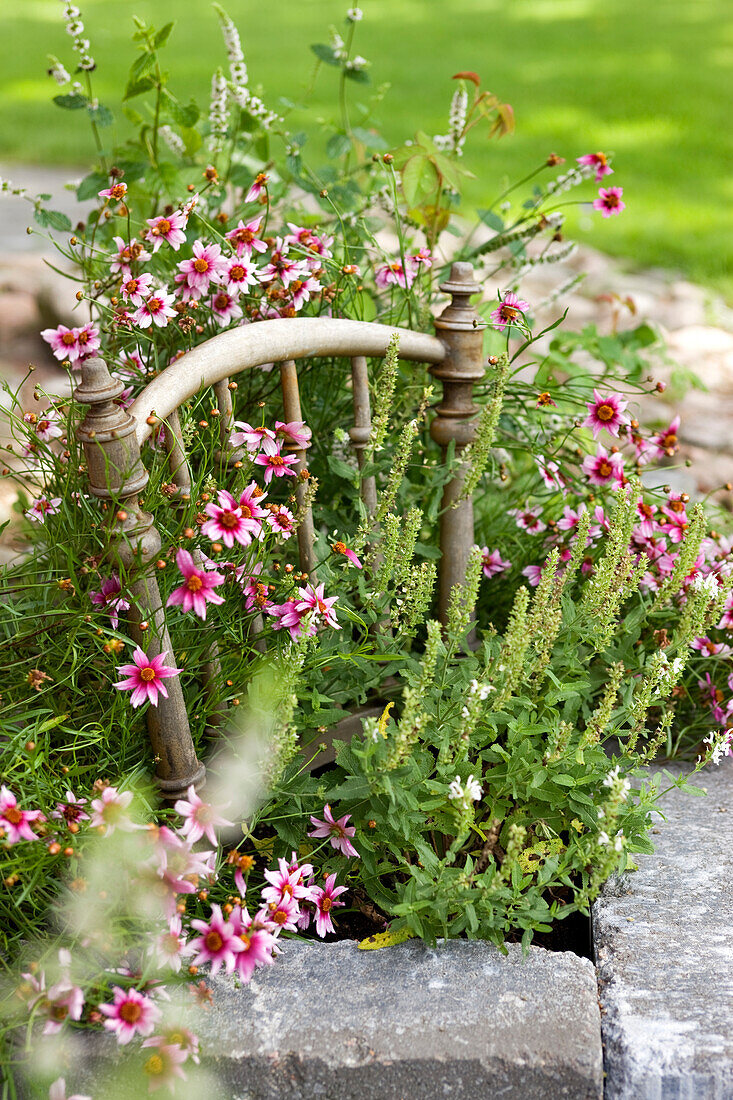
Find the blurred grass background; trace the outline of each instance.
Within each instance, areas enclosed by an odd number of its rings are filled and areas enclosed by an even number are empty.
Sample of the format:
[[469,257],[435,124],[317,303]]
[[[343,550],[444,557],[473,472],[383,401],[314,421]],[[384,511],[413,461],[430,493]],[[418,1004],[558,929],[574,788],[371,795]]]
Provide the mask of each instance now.
[[[365,19],[358,26],[354,47],[371,61],[372,88],[388,81],[392,86],[376,116],[387,139],[395,145],[418,129],[444,133],[454,71],[476,70],[487,88],[514,105],[518,131],[498,142],[476,136],[464,162],[478,177],[467,186],[467,199],[480,206],[497,194],[506,178],[519,178],[554,151],[573,163],[575,156],[600,149],[615,154],[616,174],[608,182],[623,186],[627,208],[621,217],[604,220],[582,208],[572,214],[571,231],[599,249],[628,258],[635,266],[668,266],[733,298],[733,130],[730,119],[733,84],[733,2],[726,0],[488,0],[360,0]],[[58,89],[46,75],[48,53],[57,54],[71,71],[73,56],[63,25],[61,0],[0,0],[0,160],[86,166],[94,160],[93,142],[81,113],[58,110],[50,101]],[[207,103],[212,69],[225,60],[217,18],[206,0],[78,0],[98,66],[93,78],[97,96],[121,118],[118,101],[135,51],[130,39],[133,13],[160,26],[172,18],[178,21],[165,56],[176,93]],[[298,100],[311,83],[315,62],[309,43],[327,40],[330,23],[342,29],[348,0],[228,0],[224,5],[239,26],[252,85],[262,84],[266,101],[275,106],[280,94]],[[321,71],[311,100],[325,117],[336,117],[335,69]],[[364,87],[351,84],[352,96],[364,97]]]

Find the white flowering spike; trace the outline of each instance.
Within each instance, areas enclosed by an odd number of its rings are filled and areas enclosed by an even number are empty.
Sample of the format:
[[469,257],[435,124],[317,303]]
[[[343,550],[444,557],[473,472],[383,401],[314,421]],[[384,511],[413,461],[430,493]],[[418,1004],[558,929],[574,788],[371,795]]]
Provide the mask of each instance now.
[[220,67],[213,73],[211,88],[211,98],[209,119],[210,127],[210,135],[208,141],[210,151],[215,155],[222,150],[228,127],[229,115],[227,103],[228,99],[227,83]]

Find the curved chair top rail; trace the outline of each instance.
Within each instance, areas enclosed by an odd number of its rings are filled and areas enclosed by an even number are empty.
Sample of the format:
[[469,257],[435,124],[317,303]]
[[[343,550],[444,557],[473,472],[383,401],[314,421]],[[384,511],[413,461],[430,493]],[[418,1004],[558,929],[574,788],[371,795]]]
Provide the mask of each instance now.
[[136,437],[141,446],[154,430],[147,421],[152,415],[164,421],[203,386],[213,385],[243,370],[267,363],[321,356],[384,356],[392,333],[399,335],[399,354],[401,359],[436,364],[443,362],[446,348],[438,338],[410,330],[375,323],[333,318],[291,318],[269,320],[223,332],[193,349],[170,365],[142,391],[128,411],[136,422]]

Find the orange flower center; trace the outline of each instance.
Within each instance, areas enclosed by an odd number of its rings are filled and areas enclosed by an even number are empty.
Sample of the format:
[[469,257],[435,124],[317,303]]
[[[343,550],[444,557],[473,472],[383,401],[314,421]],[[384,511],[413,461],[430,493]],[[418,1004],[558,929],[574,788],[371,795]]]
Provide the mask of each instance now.
[[127,293],[131,295],[137,293],[138,288],[139,284],[139,279],[135,278],[130,280],[129,280],[126,286]]
[[71,346],[75,343],[76,339],[75,335],[71,332],[67,332],[62,335],[62,343],[67,346]]
[[156,673],[154,667],[149,666],[142,669],[140,673],[141,679],[145,682],[149,682],[153,681],[156,677]]
[[608,421],[614,418],[615,410],[610,404],[603,404],[598,408],[597,413],[598,418],[603,421]]
[[243,516],[246,518],[252,518],[253,513],[251,508],[246,505],[240,504],[240,508]]
[[668,448],[677,446],[677,435],[673,432],[669,432],[663,438],[664,446]]
[[220,522],[222,526],[228,529],[233,529],[239,524],[239,518],[234,512],[226,512],[220,517]]
[[273,466],[279,467],[284,465],[284,460],[279,456],[275,455],[270,457],[270,464]]
[[598,471],[601,477],[609,477],[612,473],[612,467],[610,463],[604,460],[599,464]]
[[171,229],[171,223],[166,219],[160,221],[153,231],[156,234],[161,235],[165,235],[169,233]]
[[197,258],[194,262],[193,266],[196,271],[200,273],[203,273],[209,270],[209,265],[208,261],[202,258]]
[[329,912],[332,907],[332,899],[329,897],[322,897],[320,904],[321,911],[325,913]]
[[161,299],[157,297],[151,297],[147,303],[147,308],[150,314],[156,313],[162,309],[163,304]]
[[142,1014],[142,1008],[137,1002],[129,1001],[122,1005],[119,1013],[122,1019],[129,1023],[136,1023],[140,1018]]
[[187,580],[186,585],[187,589],[192,592],[198,592],[203,586],[203,580],[197,575],[193,575]]
[[244,268],[240,265],[234,265],[230,271],[230,277],[236,281],[240,281],[244,279],[246,273]]
[[13,825],[19,824],[22,820],[22,813],[15,807],[11,807],[2,813],[4,818]]
[[115,199],[121,199],[125,196],[126,190],[126,185],[122,184],[115,184],[111,189],[111,197]]
[[223,943],[221,936],[216,931],[210,931],[205,938],[205,946],[209,951],[214,952],[221,950]]
[[218,294],[214,300],[214,307],[220,310],[226,309],[229,304],[230,299],[228,295],[224,294]]
[[504,304],[501,307],[501,317],[506,320],[511,320],[520,315],[520,311],[514,307]]
[[613,208],[617,207],[619,203],[619,199],[617,195],[613,194],[610,194],[605,197],[605,202],[607,206]]
[[288,914],[282,909],[278,909],[272,916],[273,922],[281,925],[287,923],[288,918]]

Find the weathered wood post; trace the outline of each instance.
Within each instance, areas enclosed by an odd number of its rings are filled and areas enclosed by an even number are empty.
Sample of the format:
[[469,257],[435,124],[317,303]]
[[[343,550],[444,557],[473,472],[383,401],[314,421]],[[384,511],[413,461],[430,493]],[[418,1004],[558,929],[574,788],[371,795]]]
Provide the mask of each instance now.
[[[430,428],[431,437],[442,447],[444,460],[450,443],[454,440],[457,456],[475,437],[475,419],[478,409],[473,400],[473,386],[484,378],[482,346],[484,323],[470,302],[470,297],[479,291],[480,287],[475,281],[472,265],[466,262],[456,262],[451,267],[448,281],[440,286],[440,290],[451,295],[451,302],[435,321],[436,332],[446,351],[444,361],[429,368],[431,374],[442,381],[442,398]],[[474,542],[473,500],[468,498],[452,506],[461,496],[467,467],[461,466],[445,488],[442,500],[439,535],[441,554],[439,581],[439,620],[445,625],[451,590],[454,585],[464,583],[469,555]]]
[[[90,406],[76,433],[85,453],[91,494],[111,503],[108,533],[110,540],[109,558],[120,563],[122,573],[142,564],[149,566],[130,585],[131,607],[128,616],[132,638],[151,657],[167,651],[169,664],[175,662],[154,569],[149,565],[159,557],[161,540],[151,515],[141,509],[138,496],[148,483],[148,475],[141,461],[135,421],[116,401],[123,391],[123,383],[112,379],[102,358],[90,358],[81,365],[82,382],[74,394],[76,400]],[[155,778],[164,798],[170,800],[183,796],[190,785],[202,785],[206,770],[196,757],[179,677],[166,680],[168,699],[160,697],[157,706],[148,705],[147,724],[156,764]]]

